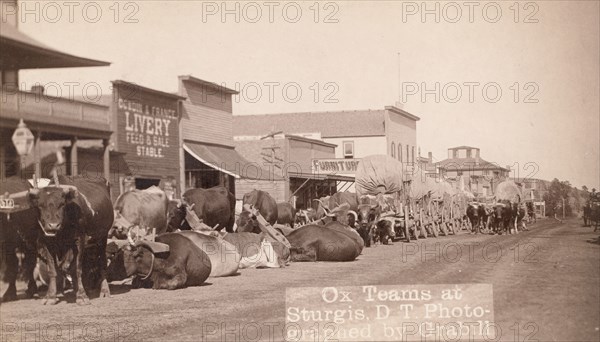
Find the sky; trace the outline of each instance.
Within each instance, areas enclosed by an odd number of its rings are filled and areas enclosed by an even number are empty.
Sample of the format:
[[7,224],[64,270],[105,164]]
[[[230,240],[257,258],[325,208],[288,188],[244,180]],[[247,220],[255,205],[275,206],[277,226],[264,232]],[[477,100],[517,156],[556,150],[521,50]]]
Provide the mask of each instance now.
[[[71,11],[66,2],[41,3],[21,2],[19,29],[47,45],[72,54],[111,62],[111,67],[21,71],[22,89],[37,83],[55,85],[53,91],[68,96],[70,88],[79,97],[85,90],[91,100],[99,89],[104,93],[110,92],[110,81],[120,79],[164,91],[177,91],[177,76],[188,74],[242,91],[234,100],[234,115],[292,112],[379,109],[389,105],[396,105],[421,118],[417,125],[417,142],[423,155],[432,152],[435,160],[445,160],[448,147],[464,145],[479,147],[483,159],[512,167],[514,176],[567,180],[577,187],[600,188],[600,44],[600,1],[480,2],[393,1],[289,2],[223,2],[197,1],[77,2]],[[69,88],[69,82],[78,82]]]

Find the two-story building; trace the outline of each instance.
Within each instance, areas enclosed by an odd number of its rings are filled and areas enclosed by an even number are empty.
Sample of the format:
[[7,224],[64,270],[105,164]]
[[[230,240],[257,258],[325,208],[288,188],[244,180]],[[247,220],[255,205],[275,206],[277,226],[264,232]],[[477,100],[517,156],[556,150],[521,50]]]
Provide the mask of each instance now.
[[[258,139],[270,132],[277,131],[281,134],[298,136],[322,141],[329,144],[335,145],[334,154],[331,158],[316,158],[301,171],[306,174],[315,174],[342,175],[349,179],[353,178],[357,163],[365,156],[377,154],[385,154],[407,163],[416,163],[417,155],[416,138],[417,140],[416,125],[420,118],[394,106],[387,106],[383,109],[377,110],[364,110],[321,112],[311,112],[257,115],[235,115],[233,123],[233,134],[236,141],[244,141],[252,139]],[[354,186],[348,186],[346,182],[339,182],[338,190],[352,190]]]
[[[74,175],[79,174],[78,147],[87,140],[99,141],[101,157],[96,162],[97,173],[109,179],[110,140],[111,134],[111,117],[107,106],[93,103],[52,96],[45,94],[43,85],[33,85],[30,90],[20,89],[19,70],[30,69],[47,69],[77,67],[108,66],[108,62],[79,57],[49,47],[18,30],[18,6],[16,0],[2,0],[2,10],[11,8],[10,13],[3,12],[0,24],[0,139],[0,178],[18,176],[28,179],[33,178],[33,173],[40,179],[46,170],[52,169],[53,165],[42,165],[42,142],[68,142],[67,167],[58,172]],[[19,156],[11,140],[12,136],[21,119],[34,135],[34,144],[29,156]],[[26,172],[26,164],[28,159],[33,163],[30,173]]]
[[[282,178],[273,173],[263,169],[263,165],[248,160],[236,151],[232,132],[233,118],[232,97],[237,91],[189,75],[179,76],[179,86],[178,95],[186,99],[182,102],[181,122],[180,120],[181,139],[180,160],[181,178],[184,182],[182,191],[192,188],[208,188],[219,185],[224,186],[234,194],[240,200],[248,188],[277,187],[277,182],[281,182]],[[237,186],[241,191],[236,191]]]
[[436,164],[439,176],[448,181],[453,182],[457,182],[462,175],[464,182],[465,190],[471,191],[474,195],[483,197],[493,195],[495,187],[498,183],[508,178],[510,170],[508,167],[502,167],[495,163],[484,160],[481,156],[479,148],[468,146],[459,146],[457,147],[449,148],[447,159],[441,161]]

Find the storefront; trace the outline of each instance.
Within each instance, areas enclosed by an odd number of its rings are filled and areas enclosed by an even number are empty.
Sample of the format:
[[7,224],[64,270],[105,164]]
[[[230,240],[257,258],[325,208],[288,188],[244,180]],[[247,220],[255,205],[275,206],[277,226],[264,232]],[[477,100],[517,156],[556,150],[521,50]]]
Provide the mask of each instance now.
[[[181,181],[180,166],[182,162],[180,158],[180,102],[184,98],[177,95],[148,88],[124,81],[118,80],[113,82],[113,93],[111,107],[113,134],[112,141],[114,150],[122,155],[123,165],[112,165],[113,170],[117,168],[119,188],[113,187],[113,191],[121,192],[126,188],[144,189],[153,186],[163,186],[165,182],[176,188],[180,187]],[[173,196],[178,197],[180,191],[178,189]]]
[[[44,94],[44,85],[35,84],[28,89],[19,89],[19,70],[32,69],[46,69],[76,67],[106,66],[111,63],[71,55],[48,47],[18,30],[15,14],[2,19],[0,34],[0,104],[0,178],[16,176],[26,179],[32,179],[34,175],[38,178],[48,175],[55,164],[47,164],[43,163],[42,145],[60,143],[68,147],[65,167],[58,172],[73,175],[78,175],[78,147],[90,140],[96,141],[100,148],[96,165],[100,176],[109,177],[109,141],[111,134],[109,110],[107,106]],[[11,138],[22,119],[24,127],[31,131],[33,135],[29,151],[23,151],[19,156]],[[51,152],[62,151],[62,146]],[[17,8],[15,1],[8,1],[14,3]]]
[[281,181],[281,177],[274,177],[267,171],[262,169],[262,165],[251,162],[236,150],[232,136],[232,95],[238,94],[236,91],[189,75],[179,76],[179,95],[186,99],[182,103],[181,127],[182,139],[181,159],[183,160],[182,169],[185,189],[196,188],[208,188],[216,186],[224,186],[240,200],[245,193],[255,188],[263,189],[264,185],[273,185],[274,178]]
[[354,178],[350,176],[328,172],[315,172],[314,163],[319,160],[330,160],[334,158],[336,145],[319,140],[279,133],[258,137],[239,136],[233,138],[236,142],[236,148],[246,159],[254,161],[266,170],[277,177],[281,177],[281,180],[263,180],[259,182],[260,189],[268,192],[279,202],[288,201],[298,208],[306,208],[311,206],[312,200],[335,193],[341,184],[353,183]]

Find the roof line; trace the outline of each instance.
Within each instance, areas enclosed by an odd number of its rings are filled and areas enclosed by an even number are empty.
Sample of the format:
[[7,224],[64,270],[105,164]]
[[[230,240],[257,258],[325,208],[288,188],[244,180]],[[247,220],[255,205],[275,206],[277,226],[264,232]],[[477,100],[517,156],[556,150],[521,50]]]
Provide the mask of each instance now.
[[295,140],[307,142],[324,146],[335,147],[339,146],[336,144],[325,142],[321,140],[313,139],[300,136],[291,134],[285,134],[285,137],[291,139],[291,140]]
[[204,86],[229,94],[239,94],[239,92],[235,90],[226,87],[213,82],[208,81],[200,79],[191,75],[181,75],[177,77],[182,81],[185,81],[197,84]]
[[134,88],[134,89],[138,89],[143,91],[153,93],[153,94],[161,96],[179,100],[183,100],[187,98],[182,96],[154,89],[142,86],[138,84],[129,82],[122,80],[112,80],[114,81],[110,81],[115,85],[121,85]]
[[363,110],[350,110],[328,111],[316,111],[294,112],[279,113],[261,114],[234,114],[233,117],[243,117],[264,116],[287,115],[304,114],[337,114],[341,113],[362,112],[369,112],[376,113],[385,111],[380,109],[365,109]]
[[404,110],[394,106],[385,106],[385,109],[390,111],[401,115],[415,121],[419,121],[420,119],[421,118],[417,116],[409,113]]

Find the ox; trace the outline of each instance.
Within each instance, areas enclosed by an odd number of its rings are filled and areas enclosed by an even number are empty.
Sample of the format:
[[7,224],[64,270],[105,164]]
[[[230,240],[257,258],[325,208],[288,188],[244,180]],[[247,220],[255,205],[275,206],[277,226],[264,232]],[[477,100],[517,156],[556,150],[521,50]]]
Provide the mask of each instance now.
[[269,195],[269,193],[256,189],[248,193],[243,196],[243,205],[249,204],[253,206],[252,207],[257,209],[263,217],[270,225],[274,225],[277,221],[278,217],[278,206],[274,198]]
[[150,232],[152,228],[156,228],[156,234],[162,234],[166,232],[167,228],[167,221],[168,199],[165,193],[159,187],[153,186],[144,190],[134,190],[125,192],[118,197],[114,205],[115,215],[115,221],[112,230],[108,237],[114,236],[120,239],[126,238],[128,230],[133,226],[137,226]]
[[173,201],[169,202],[168,217],[168,231],[185,230],[189,230],[190,226],[186,223],[185,218],[188,210],[192,210],[198,218],[205,224],[219,231],[225,228],[227,232],[232,232],[235,221],[235,196],[222,186],[217,186],[212,188],[206,189],[200,188],[187,190],[183,195],[183,203],[179,204]]
[[484,205],[479,203],[469,203],[467,207],[466,214],[471,224],[472,233],[478,234],[482,232],[482,226],[485,226],[485,222],[487,221],[487,214]]
[[[60,177],[61,185],[55,184],[42,189],[32,189],[29,193],[29,203],[36,210],[42,232],[38,241],[38,253],[48,266],[49,272],[49,281],[47,294],[43,304],[55,304],[59,301],[56,296],[56,279],[58,270],[65,272],[70,270],[78,304],[89,304],[89,299],[83,286],[82,279],[82,269],[86,239],[91,252],[97,255],[87,257],[97,263],[101,286],[100,297],[109,297],[110,293],[106,277],[106,247],[108,233],[112,226],[114,215],[110,198],[110,189],[105,179],[91,180],[80,177]],[[71,267],[72,260],[75,265]]]
[[493,217],[492,222],[495,232],[501,235],[505,231],[507,234],[510,233],[510,227],[513,220],[512,206],[510,202],[506,200],[499,203],[496,203],[493,208]]
[[[140,278],[144,285],[151,285],[153,289],[165,289],[172,290],[184,287],[202,285],[210,275],[212,267],[210,259],[194,242],[184,235],[177,233],[168,233],[157,237],[156,241],[160,244],[141,240],[133,246],[126,247],[123,253],[123,258],[125,270],[127,276],[135,275]],[[167,251],[160,245],[165,244],[169,247]]]
[[277,223],[283,225],[288,225],[292,228],[294,228],[295,219],[296,215],[296,210],[290,203],[286,202],[278,202],[277,205],[277,211],[278,215],[277,218]]
[[311,224],[296,229],[287,236],[287,238],[291,245],[291,257],[292,261],[352,261],[356,259],[360,253],[354,238],[347,233],[317,225]]
[[[16,249],[23,251],[25,256],[24,261],[25,276],[28,284],[26,292],[26,297],[31,299],[37,292],[37,286],[33,276],[33,272],[36,265],[36,252],[35,248],[38,232],[37,225],[37,214],[34,209],[30,208],[29,209],[8,214],[4,213],[0,214],[0,259],[0,269],[2,269],[0,276],[8,285],[6,290],[2,297],[3,302],[17,300],[16,283],[18,272],[18,259],[16,253]],[[8,192],[12,194],[18,193],[24,191],[28,191],[30,187],[28,182],[16,177],[11,177],[1,182],[1,193]]]

